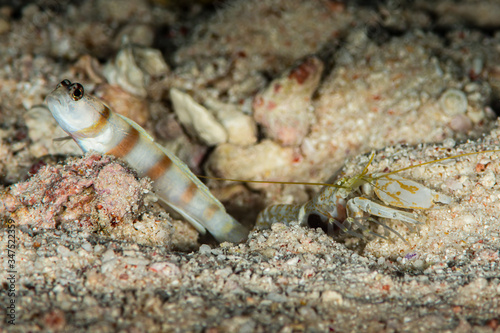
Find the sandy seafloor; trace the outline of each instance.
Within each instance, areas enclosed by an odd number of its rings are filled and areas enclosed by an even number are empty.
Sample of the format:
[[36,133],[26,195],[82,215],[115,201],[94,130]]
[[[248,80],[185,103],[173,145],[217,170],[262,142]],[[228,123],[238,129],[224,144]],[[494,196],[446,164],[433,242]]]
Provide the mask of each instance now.
[[[211,2],[199,1],[92,0],[70,3],[54,0],[0,2],[0,248],[1,259],[0,332],[413,332],[500,332],[500,152],[468,154],[500,148],[500,122],[496,119],[500,106],[500,1],[400,1],[360,2],[279,0]],[[369,152],[376,152],[368,173],[386,172],[458,155],[462,156],[405,170],[400,174],[450,197],[452,202],[413,213],[423,224],[414,232],[395,220],[379,220],[397,230],[407,242],[389,233],[388,240],[368,236],[362,240],[346,235],[332,238],[319,229],[277,223],[267,230],[251,231],[247,242],[218,244],[208,237],[199,238],[195,228],[170,216],[158,202],[147,179],[139,179],[123,162],[93,153],[83,155],[75,143],[52,140],[64,136],[42,101],[63,78],[84,84],[86,93],[97,95],[117,111],[133,119],[187,163],[194,172],[229,178],[292,181],[325,181],[358,175],[368,162]],[[309,185],[284,186],[208,181],[208,185],[237,219],[251,228],[260,209],[272,203],[303,204],[320,189]]]

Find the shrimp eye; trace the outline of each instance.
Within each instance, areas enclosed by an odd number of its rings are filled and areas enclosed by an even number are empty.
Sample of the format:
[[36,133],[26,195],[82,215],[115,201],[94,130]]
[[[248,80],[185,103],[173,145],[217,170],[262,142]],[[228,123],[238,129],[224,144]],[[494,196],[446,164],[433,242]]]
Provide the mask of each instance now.
[[74,101],[77,101],[81,99],[84,95],[84,89],[82,85],[78,83],[76,83],[71,86],[71,96]]

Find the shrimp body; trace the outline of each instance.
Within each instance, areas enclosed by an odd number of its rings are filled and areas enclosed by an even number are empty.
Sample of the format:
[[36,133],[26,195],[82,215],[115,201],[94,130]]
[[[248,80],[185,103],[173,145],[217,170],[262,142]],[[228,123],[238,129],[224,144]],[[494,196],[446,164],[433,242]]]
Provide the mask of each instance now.
[[[411,213],[390,207],[391,206],[407,209],[431,209],[437,202],[448,204],[452,201],[450,196],[436,192],[417,182],[398,176],[393,173],[368,176],[367,172],[374,155],[372,154],[369,162],[359,176],[341,178],[336,184],[326,186],[310,200],[302,205],[279,205],[279,214],[275,213],[277,205],[268,207],[258,215],[257,228],[265,228],[276,222],[283,222],[287,224],[293,221],[298,221],[300,225],[314,227],[322,227],[328,234],[333,233],[337,229],[357,237],[363,238],[363,235],[353,230],[357,229],[383,238],[387,238],[371,231],[362,223],[367,220],[375,223],[394,233],[404,240],[398,232],[377,220],[372,216],[398,220],[410,226],[421,224]],[[369,199],[370,195],[373,199]]]
[[68,80],[63,80],[47,98],[47,104],[52,114],[58,123],[76,142],[84,152],[91,150],[115,156],[124,160],[135,169],[140,177],[147,176],[153,180],[153,188],[158,196],[168,205],[183,216],[201,233],[208,231],[220,242],[225,241],[238,242],[247,238],[248,230],[227,213],[223,205],[211,194],[209,190],[189,169],[183,162],[172,153],[154,142],[152,137],[145,132],[141,127],[129,119],[113,112],[99,100],[84,93],[83,87],[78,83],[73,84]]

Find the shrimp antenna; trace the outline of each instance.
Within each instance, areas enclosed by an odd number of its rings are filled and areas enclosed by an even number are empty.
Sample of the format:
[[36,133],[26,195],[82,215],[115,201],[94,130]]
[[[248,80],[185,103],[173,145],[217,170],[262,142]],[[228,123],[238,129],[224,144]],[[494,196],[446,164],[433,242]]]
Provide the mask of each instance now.
[[457,155],[442,158],[410,166],[396,170],[393,171],[388,173],[385,173],[379,176],[372,178],[376,179],[404,171],[414,168],[439,162],[457,158],[485,153],[490,153],[499,152],[499,150],[497,149],[493,149],[491,150],[486,150],[477,152],[465,153]]
[[252,183],[277,184],[283,184],[288,185],[286,184],[301,185],[315,185],[328,186],[340,188],[343,188],[343,186],[336,185],[334,184],[330,184],[319,182],[304,182],[282,181],[278,181],[256,180],[245,180],[239,179],[223,178],[197,175],[197,177],[205,179],[209,179],[223,181],[243,182]]

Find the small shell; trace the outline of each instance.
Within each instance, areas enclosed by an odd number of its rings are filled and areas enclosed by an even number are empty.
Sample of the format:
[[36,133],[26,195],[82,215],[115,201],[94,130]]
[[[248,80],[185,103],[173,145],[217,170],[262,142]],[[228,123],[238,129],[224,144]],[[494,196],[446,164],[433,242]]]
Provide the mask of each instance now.
[[443,110],[447,115],[452,116],[459,114],[464,114],[467,110],[468,102],[467,97],[463,91],[456,89],[451,88],[451,89],[446,90],[443,94],[440,99],[440,104]]

